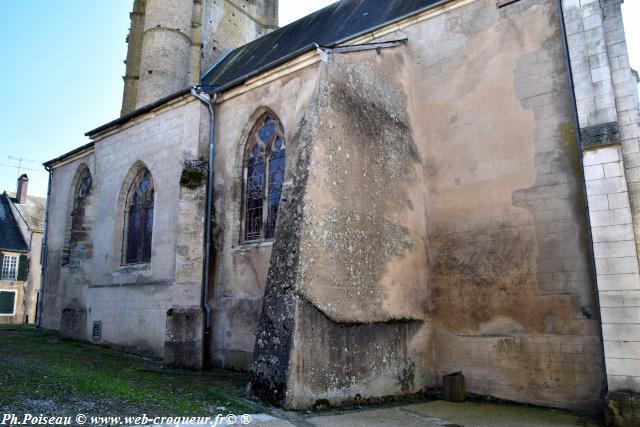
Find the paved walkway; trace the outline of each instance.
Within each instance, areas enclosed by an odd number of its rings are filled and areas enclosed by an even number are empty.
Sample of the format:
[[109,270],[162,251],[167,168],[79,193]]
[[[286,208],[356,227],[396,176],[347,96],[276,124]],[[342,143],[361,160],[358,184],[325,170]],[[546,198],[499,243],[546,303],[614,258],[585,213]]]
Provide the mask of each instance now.
[[275,416],[255,416],[251,426],[286,427],[325,427],[334,426],[355,427],[364,426],[368,427],[385,426],[411,427],[418,426],[463,427],[508,427],[575,426],[594,427],[599,426],[595,421],[561,411],[506,404],[469,402],[461,403],[453,403],[441,401],[435,401],[394,407],[377,408],[332,413],[324,415],[306,415],[284,412]]

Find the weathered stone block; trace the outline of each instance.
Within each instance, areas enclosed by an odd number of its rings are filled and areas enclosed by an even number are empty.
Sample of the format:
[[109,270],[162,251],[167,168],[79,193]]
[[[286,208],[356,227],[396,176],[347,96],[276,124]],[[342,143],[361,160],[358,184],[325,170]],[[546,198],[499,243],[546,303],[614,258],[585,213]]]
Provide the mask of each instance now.
[[584,168],[584,172],[585,180],[589,181],[596,180],[604,178],[604,173],[603,166],[601,165],[594,165],[592,166],[588,166]]
[[[640,359],[640,342],[631,342],[609,341],[605,341],[604,344],[605,353],[608,357],[617,358],[633,358]],[[610,310],[612,309],[604,308],[604,310]],[[629,308],[629,310],[633,310],[633,308]]]
[[607,258],[630,257],[636,256],[635,242],[632,240],[625,240],[627,241],[607,242],[594,243],[594,254],[596,258]]
[[[585,167],[587,166],[596,165],[620,161],[620,154],[618,149],[614,147],[608,147],[602,149],[586,151],[583,156],[583,163]],[[598,133],[599,136],[602,133]]]
[[85,307],[78,305],[69,305],[63,309],[61,319],[59,333],[60,338],[78,340],[86,340],[87,316],[87,312]]
[[629,197],[628,193],[615,193],[607,195],[608,203],[609,207],[612,209],[629,208],[630,204]]
[[581,143],[584,148],[588,148],[602,145],[606,145],[620,140],[620,136],[617,122],[610,122],[581,129]]
[[618,341],[640,341],[640,324],[602,324],[603,335],[605,340]]
[[603,165],[604,169],[605,177],[609,178],[612,177],[623,176],[624,172],[622,168],[622,164],[620,162],[616,162],[614,163],[610,163]]
[[[629,273],[625,274],[604,274],[598,276],[598,288],[600,292],[607,292],[606,296],[601,294],[601,307],[613,306],[616,307],[623,306],[624,303],[621,297],[608,293],[611,291],[618,291],[635,290],[640,289],[640,283],[636,273]],[[606,306],[603,301],[608,301]]]
[[164,363],[171,366],[192,369],[202,369],[203,365],[203,344],[202,340],[203,322],[203,313],[200,307],[191,307],[189,308],[172,308],[167,311]]
[[605,413],[607,426],[618,427],[637,427],[640,423],[640,394],[632,391],[615,391],[607,394],[605,399],[606,403],[606,409]]
[[[305,409],[322,400],[335,406],[360,399],[375,399],[414,393],[426,385],[425,359],[416,358],[412,344],[424,326],[416,310],[416,289],[420,273],[412,267],[424,259],[417,242],[419,223],[403,217],[405,211],[392,206],[410,205],[411,217],[415,218],[419,208],[412,192],[416,164],[420,161],[412,136],[409,132],[406,99],[391,77],[368,62],[355,62],[339,57],[332,57],[322,74],[317,102],[311,106],[307,116],[314,119],[300,131],[298,144],[305,144],[297,159],[295,178],[285,204],[281,203],[261,319],[256,340],[251,376],[255,392],[288,408]],[[370,201],[377,198],[385,201],[372,216]],[[392,282],[385,275],[388,270],[400,272]],[[334,167],[340,174],[325,175]],[[384,182],[384,193],[379,186],[375,182]],[[379,140],[374,148],[368,141]],[[392,297],[395,304],[385,304]]]
[[[611,308],[601,307],[601,318],[603,323],[608,323],[612,324],[621,323],[640,323],[640,310],[631,307],[621,308]],[[640,359],[640,355],[635,356]]]
[[602,242],[621,241],[628,240],[630,236],[633,236],[633,226],[630,224],[625,224],[621,225],[617,225],[598,227],[592,227],[592,237],[594,242]]
[[610,258],[602,259],[596,259],[596,268],[599,275],[620,274],[638,274],[638,264],[637,257],[633,257]]
[[611,226],[616,225],[631,224],[631,211],[627,208],[620,209],[613,209],[605,211],[590,212],[591,222],[592,226],[595,227]]
[[588,202],[589,210],[593,212],[597,211],[608,210],[609,208],[609,201],[607,195],[598,195],[594,196],[588,196]]

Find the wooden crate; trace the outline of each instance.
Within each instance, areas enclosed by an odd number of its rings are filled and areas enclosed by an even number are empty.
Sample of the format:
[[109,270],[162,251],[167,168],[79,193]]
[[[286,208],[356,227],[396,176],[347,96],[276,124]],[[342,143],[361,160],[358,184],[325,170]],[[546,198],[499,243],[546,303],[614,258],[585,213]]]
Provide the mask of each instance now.
[[465,399],[465,386],[464,377],[461,372],[451,374],[443,376],[444,400],[452,402],[463,402]]

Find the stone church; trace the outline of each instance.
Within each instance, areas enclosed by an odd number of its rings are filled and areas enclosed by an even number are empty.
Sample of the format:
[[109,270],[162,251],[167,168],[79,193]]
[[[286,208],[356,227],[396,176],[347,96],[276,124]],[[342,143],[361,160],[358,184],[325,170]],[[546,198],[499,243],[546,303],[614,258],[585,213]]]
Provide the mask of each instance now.
[[134,0],[121,117],[88,132],[91,142],[44,164],[50,174],[41,327],[59,330],[61,335],[163,359],[168,364],[196,368],[212,366],[250,371],[253,392],[291,409],[304,409],[324,401],[334,405],[375,401],[441,387],[443,375],[462,370],[468,392],[532,404],[598,413],[608,404],[613,414],[640,390],[640,276],[638,266],[640,235],[640,124],[636,75],[629,65],[619,0],[342,0],[282,28],[277,28],[277,0]]

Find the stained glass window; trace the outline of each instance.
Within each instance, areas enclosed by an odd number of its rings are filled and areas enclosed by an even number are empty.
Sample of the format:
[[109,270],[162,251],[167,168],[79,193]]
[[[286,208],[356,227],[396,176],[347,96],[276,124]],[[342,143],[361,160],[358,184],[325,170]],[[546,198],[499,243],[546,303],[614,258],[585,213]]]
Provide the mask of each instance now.
[[154,197],[153,181],[150,172],[143,167],[137,174],[130,188],[127,200],[127,212],[125,217],[126,227],[126,236],[125,255],[124,260],[126,264],[147,263],[151,260],[151,248],[153,221]]
[[74,191],[73,206],[71,213],[71,225],[68,243],[64,249],[62,260],[63,265],[69,264],[75,253],[79,242],[86,238],[86,230],[84,229],[85,207],[87,196],[89,195],[92,185],[92,175],[86,167],[81,173],[77,181],[76,186]]
[[285,147],[284,130],[278,119],[270,114],[265,114],[257,123],[250,136],[246,147],[245,164],[244,209],[243,240],[248,242],[274,238],[276,222],[285,170]]

